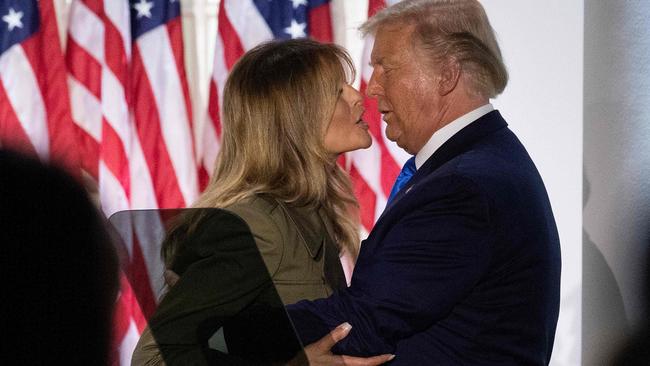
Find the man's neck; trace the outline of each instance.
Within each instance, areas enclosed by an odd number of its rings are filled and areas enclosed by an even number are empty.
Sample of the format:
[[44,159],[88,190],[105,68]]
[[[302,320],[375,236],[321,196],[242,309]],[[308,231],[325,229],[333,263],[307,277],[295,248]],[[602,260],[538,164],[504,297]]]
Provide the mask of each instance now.
[[433,132],[434,133],[461,117],[474,110],[489,103],[489,99],[485,98],[469,98],[465,96],[462,98],[451,98],[447,104],[448,107],[443,109],[443,114],[440,119],[441,121]]
[[418,152],[416,155],[415,163],[417,168],[421,167],[428,158],[432,155],[448,140],[461,130],[476,120],[494,109],[491,104],[487,103],[467,112],[446,124],[445,126],[435,131],[429,139]]

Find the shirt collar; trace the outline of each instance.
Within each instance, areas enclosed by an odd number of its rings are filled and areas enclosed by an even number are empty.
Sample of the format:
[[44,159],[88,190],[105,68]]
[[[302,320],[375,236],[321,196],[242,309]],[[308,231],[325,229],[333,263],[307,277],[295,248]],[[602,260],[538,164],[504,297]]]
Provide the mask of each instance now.
[[494,107],[489,103],[469,112],[446,125],[442,128],[434,132],[432,136],[416,155],[415,160],[416,169],[418,169],[448,140],[465,127],[486,114],[494,110]]

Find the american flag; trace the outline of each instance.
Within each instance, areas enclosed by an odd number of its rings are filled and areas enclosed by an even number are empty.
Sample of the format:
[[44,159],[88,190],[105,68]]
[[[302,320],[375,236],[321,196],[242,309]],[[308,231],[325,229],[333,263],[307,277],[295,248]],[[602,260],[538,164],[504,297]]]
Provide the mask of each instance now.
[[280,0],[276,1],[260,0],[222,0],[219,5],[218,20],[218,32],[216,42],[213,70],[210,86],[208,120],[203,130],[202,140],[196,144],[201,147],[201,160],[204,170],[211,174],[220,144],[221,127],[219,113],[223,95],[223,90],[228,73],[238,59],[248,50],[262,42],[274,39],[283,39],[309,37],[325,42],[333,42],[329,0]]
[[73,173],[77,167],[79,157],[75,148],[75,133],[70,112],[70,103],[67,91],[65,66],[59,41],[57,24],[52,0],[0,0],[0,146],[11,148],[39,156],[44,160],[53,160],[68,166]]
[[[182,36],[180,2],[172,0],[74,0],[71,5],[66,57],[74,123],[78,126],[83,168],[98,182],[101,205],[107,217],[120,210],[142,208],[168,208],[187,207],[198,195],[198,170],[195,160],[189,92],[185,74]],[[148,222],[136,222],[142,215],[135,215],[131,234],[123,239],[121,285],[115,316],[114,363],[128,365],[133,350],[149,316],[153,313],[162,283],[163,266],[160,260],[159,248],[151,238],[161,231],[162,222],[153,215],[147,215]]]

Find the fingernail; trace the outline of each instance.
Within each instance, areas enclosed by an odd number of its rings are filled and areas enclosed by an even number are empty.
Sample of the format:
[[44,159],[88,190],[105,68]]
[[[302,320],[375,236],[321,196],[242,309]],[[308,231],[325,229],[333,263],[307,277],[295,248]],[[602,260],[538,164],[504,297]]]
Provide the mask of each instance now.
[[348,331],[353,327],[347,322],[340,324],[339,327],[343,330]]
[[394,359],[396,355],[394,354],[393,354],[389,357],[388,361],[390,361]]

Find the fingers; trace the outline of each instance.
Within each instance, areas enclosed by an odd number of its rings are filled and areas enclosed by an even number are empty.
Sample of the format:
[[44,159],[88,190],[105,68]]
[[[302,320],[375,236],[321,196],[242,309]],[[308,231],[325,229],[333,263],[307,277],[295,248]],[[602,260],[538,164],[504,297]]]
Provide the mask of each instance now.
[[349,323],[345,322],[340,325],[322,338],[314,344],[319,350],[324,351],[328,351],[339,341],[346,337],[349,333],[352,327]]
[[336,328],[330,332],[330,334],[335,342],[332,345],[332,346],[347,336],[352,328],[352,326],[347,322],[341,324]]
[[327,365],[350,366],[373,366],[383,364],[393,359],[396,355],[386,354],[364,358],[363,357],[343,356],[333,355],[330,350],[334,345],[348,335],[352,327],[348,322],[343,323],[319,340],[309,345],[304,349],[311,365]]
[[376,356],[366,358],[347,356],[341,356],[343,363],[343,365],[348,366],[372,366],[381,365],[393,359],[396,355],[388,354]]

